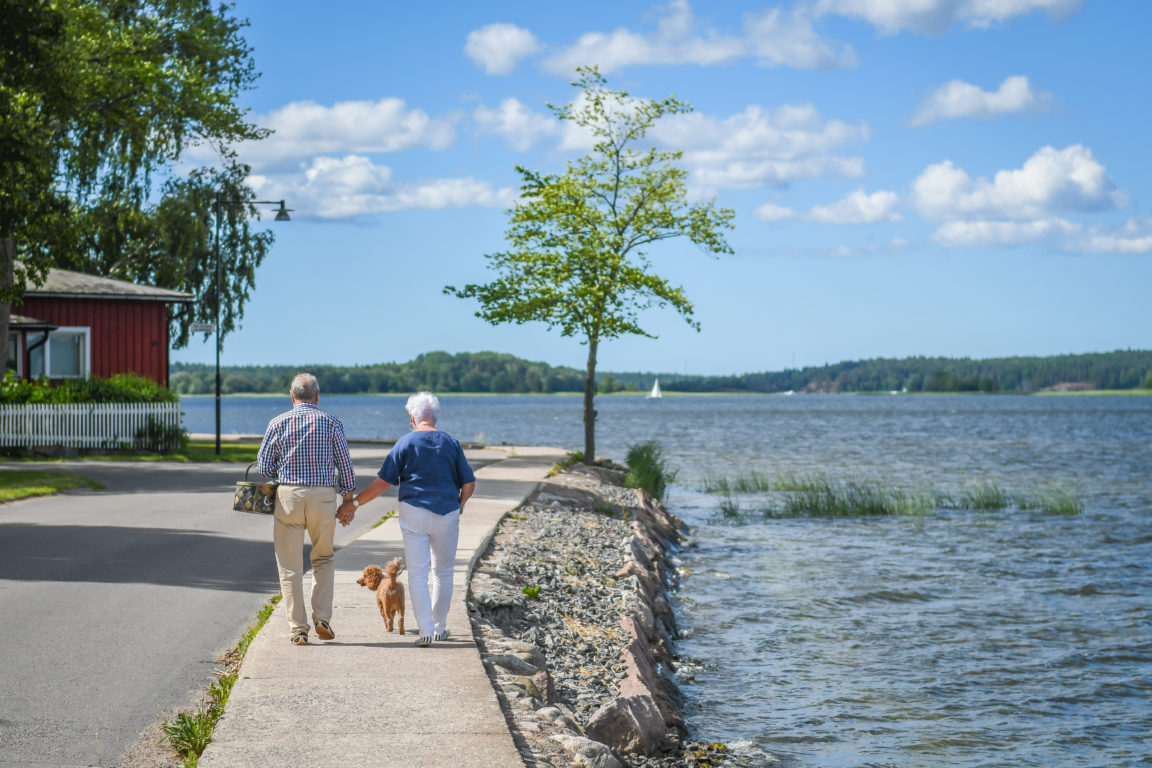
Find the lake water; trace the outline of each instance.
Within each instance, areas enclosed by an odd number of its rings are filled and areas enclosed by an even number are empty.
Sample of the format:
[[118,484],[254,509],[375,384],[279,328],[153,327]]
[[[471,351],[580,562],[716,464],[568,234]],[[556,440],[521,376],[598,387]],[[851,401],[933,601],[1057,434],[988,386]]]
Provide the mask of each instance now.
[[[629,444],[657,439],[678,475],[668,505],[692,526],[692,539],[678,557],[683,571],[679,594],[681,682],[694,735],[732,744],[751,765],[818,766],[1152,766],[1152,397],[866,396],[674,396],[655,401],[623,396],[598,398],[598,453],[621,461]],[[769,476],[822,474],[956,494],[976,481],[993,480],[1009,493],[1059,487],[1072,491],[1085,507],[1078,515],[1011,508],[993,512],[941,509],[925,516],[765,519],[753,513],[734,522],[718,513],[722,497],[700,491],[704,479],[753,473]],[[441,427],[462,439],[581,448],[581,399],[572,396],[444,397]],[[322,400],[355,437],[396,437],[408,428],[402,397],[334,396]],[[225,398],[223,431],[259,434],[288,398]],[[212,398],[185,399],[186,427],[193,432],[214,431]],[[743,510],[756,510],[776,498],[769,492],[735,497]]]

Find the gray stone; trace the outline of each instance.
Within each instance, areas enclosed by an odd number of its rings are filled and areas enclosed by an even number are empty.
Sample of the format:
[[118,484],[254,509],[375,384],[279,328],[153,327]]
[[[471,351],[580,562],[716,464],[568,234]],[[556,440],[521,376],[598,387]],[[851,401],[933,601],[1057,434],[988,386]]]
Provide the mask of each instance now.
[[554,735],[552,739],[559,743],[576,758],[578,764],[590,768],[621,768],[621,763],[612,753],[610,749],[603,744],[584,737],[565,734]]

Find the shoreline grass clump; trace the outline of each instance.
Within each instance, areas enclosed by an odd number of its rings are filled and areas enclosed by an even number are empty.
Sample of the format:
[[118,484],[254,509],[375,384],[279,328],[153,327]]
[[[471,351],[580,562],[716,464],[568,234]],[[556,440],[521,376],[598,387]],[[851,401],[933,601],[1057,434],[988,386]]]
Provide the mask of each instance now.
[[1021,509],[1033,509],[1056,515],[1076,515],[1082,513],[1084,508],[1083,500],[1079,496],[1066,486],[1062,484],[1058,484],[1016,496],[1015,503]]
[[1010,492],[997,479],[984,478],[969,483],[958,491],[951,492],[928,488],[909,489],[878,479],[837,479],[821,473],[789,473],[770,477],[753,472],[742,477],[709,476],[702,483],[700,491],[723,496],[717,508],[724,519],[751,519],[752,515],[742,511],[741,495],[767,495],[767,503],[759,506],[760,518],[892,516],[919,516],[932,514],[939,509],[998,511],[1009,509],[1040,510],[1053,515],[1077,515],[1085,509],[1083,499],[1061,482],[1025,492]]
[[259,612],[255,622],[248,628],[235,648],[225,655],[222,669],[216,671],[217,680],[210,685],[203,703],[192,713],[178,713],[174,719],[162,723],[161,728],[168,743],[183,761],[181,768],[195,768],[201,755],[211,742],[215,726],[224,713],[225,707],[238,676],[239,667],[253,640],[270,618],[282,596],[276,595]]
[[934,495],[924,492],[910,491],[878,481],[850,480],[836,481],[821,476],[794,492],[788,494],[778,515],[792,517],[843,517],[928,515],[936,510],[936,500]]
[[960,493],[959,506],[963,508],[981,511],[992,511],[1006,509],[1010,504],[1009,495],[996,480],[984,479],[968,486]]
[[624,480],[625,487],[643,489],[656,499],[663,500],[666,494],[667,485],[674,481],[678,472],[668,469],[661,446],[653,440],[628,446],[625,463],[630,469]]

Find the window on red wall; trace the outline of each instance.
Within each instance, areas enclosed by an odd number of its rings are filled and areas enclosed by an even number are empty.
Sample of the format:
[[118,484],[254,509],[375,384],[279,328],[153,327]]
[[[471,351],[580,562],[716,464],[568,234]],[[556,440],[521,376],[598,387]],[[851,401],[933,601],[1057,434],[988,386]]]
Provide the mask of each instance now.
[[30,377],[35,378],[46,373],[49,378],[78,378],[87,377],[90,372],[90,329],[86,327],[60,327],[49,334],[47,342],[29,353]]
[[20,334],[10,331],[8,341],[8,351],[7,370],[15,371],[18,378],[22,372],[20,348]]

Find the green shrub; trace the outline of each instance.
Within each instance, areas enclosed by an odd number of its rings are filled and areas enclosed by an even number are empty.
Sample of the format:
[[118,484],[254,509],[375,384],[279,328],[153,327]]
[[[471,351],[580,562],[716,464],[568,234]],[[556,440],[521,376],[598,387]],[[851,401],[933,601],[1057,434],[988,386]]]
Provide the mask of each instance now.
[[44,377],[29,381],[18,379],[13,371],[9,371],[0,382],[0,404],[64,404],[87,403],[138,403],[179,402],[178,396],[167,388],[149,379],[132,374],[118,374],[109,378],[97,378],[67,379],[54,384]]
[[153,451],[161,453],[170,453],[187,449],[189,441],[188,434],[181,425],[165,425],[154,417],[149,416],[145,425],[134,434],[134,448],[138,451]]
[[625,460],[629,470],[625,480],[626,487],[644,489],[655,498],[660,499],[664,498],[668,484],[674,481],[677,473],[668,469],[660,446],[654,440],[629,446]]

